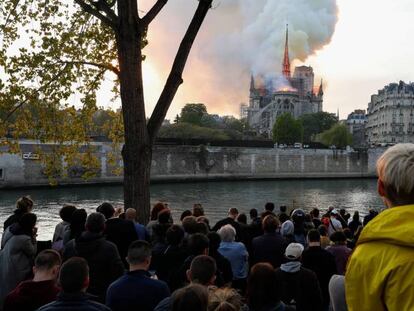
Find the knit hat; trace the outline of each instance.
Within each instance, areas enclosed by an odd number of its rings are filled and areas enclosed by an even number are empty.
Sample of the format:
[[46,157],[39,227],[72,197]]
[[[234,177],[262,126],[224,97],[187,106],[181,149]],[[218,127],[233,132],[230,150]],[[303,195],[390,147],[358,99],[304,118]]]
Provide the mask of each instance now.
[[282,236],[286,236],[291,235],[294,233],[294,225],[292,221],[288,220],[284,222],[281,227],[281,232]]
[[286,249],[285,251],[285,255],[287,259],[294,260],[300,258],[304,249],[303,245],[298,243],[290,243]]

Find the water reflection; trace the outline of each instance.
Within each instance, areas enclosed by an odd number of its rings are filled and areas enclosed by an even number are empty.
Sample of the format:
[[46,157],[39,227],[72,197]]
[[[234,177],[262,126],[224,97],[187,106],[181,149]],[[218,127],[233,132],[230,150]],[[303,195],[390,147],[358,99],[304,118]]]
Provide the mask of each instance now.
[[[249,209],[254,208],[261,210],[267,201],[275,202],[276,206],[285,205],[310,209],[316,207],[323,209],[333,206],[347,209],[351,212],[358,210],[364,215],[369,207],[382,208],[382,202],[376,192],[376,181],[372,179],[348,179],[344,180],[289,180],[267,181],[215,182],[207,182],[176,184],[159,184],[151,186],[152,201],[162,200],[168,202],[173,211],[174,219],[178,220],[182,210],[191,209],[192,205],[197,202],[202,203],[208,216],[213,224],[219,219],[225,216],[229,207],[237,207],[240,212],[248,213]],[[122,186],[79,186],[67,188],[18,190],[6,190],[0,191],[0,232],[2,232],[3,221],[12,213],[16,199],[23,195],[30,195],[35,201],[35,212],[38,216],[39,239],[50,239],[55,226],[60,220],[58,213],[60,207],[64,204],[70,203],[86,209],[88,213],[94,211],[97,206],[104,201],[109,201],[116,205],[122,205]]]

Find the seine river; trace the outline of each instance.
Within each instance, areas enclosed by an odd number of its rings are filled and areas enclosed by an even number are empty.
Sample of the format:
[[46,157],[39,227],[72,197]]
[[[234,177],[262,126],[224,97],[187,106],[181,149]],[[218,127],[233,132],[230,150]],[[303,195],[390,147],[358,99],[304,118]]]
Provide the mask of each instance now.
[[[381,209],[383,205],[376,192],[376,179],[353,179],[335,180],[288,180],[266,181],[214,182],[207,182],[176,184],[157,184],[151,186],[151,195],[153,203],[159,200],[168,202],[173,212],[174,219],[178,220],[181,212],[186,209],[190,209],[194,203],[202,203],[212,224],[226,215],[227,211],[230,207],[237,207],[240,212],[248,213],[251,208],[262,210],[266,202],[274,202],[276,206],[286,205],[292,208],[299,208],[310,209],[315,207],[324,210],[331,206],[339,208],[346,208],[350,213],[358,209],[363,216],[370,207]],[[6,190],[0,190],[0,234],[5,219],[12,213],[16,199],[24,195],[30,195],[35,202],[34,212],[38,215],[39,240],[51,239],[56,224],[60,221],[58,211],[61,206],[69,203],[92,212],[100,204],[105,201],[110,202],[117,206],[122,206],[122,186],[78,186],[77,187]]]

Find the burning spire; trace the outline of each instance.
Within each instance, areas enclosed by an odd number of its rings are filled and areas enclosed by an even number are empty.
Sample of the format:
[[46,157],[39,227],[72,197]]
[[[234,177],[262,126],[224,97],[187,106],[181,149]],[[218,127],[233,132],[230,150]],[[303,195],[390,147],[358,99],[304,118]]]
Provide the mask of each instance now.
[[318,96],[321,97],[324,95],[323,90],[323,79],[321,79],[321,82],[319,87]]
[[255,89],[255,82],[253,74],[251,74],[250,88],[250,92],[254,91]]
[[286,26],[286,34],[285,47],[283,65],[283,75],[286,79],[290,79],[291,78],[290,63],[289,55],[288,42],[288,23]]

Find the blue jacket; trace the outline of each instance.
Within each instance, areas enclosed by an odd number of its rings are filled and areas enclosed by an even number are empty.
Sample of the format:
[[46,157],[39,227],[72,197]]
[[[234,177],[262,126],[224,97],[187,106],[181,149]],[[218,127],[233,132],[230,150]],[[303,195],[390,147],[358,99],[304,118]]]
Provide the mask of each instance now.
[[58,294],[56,301],[50,303],[45,305],[36,311],[110,311],[112,310],[102,304],[90,300],[91,296],[82,292],[74,293],[65,293],[61,292],[63,293]]
[[114,311],[127,311],[129,310],[134,311],[138,310],[143,311],[151,311],[156,307],[159,302],[169,296],[170,294],[167,284],[162,281],[151,279],[148,273],[143,270],[135,270],[137,271],[132,271],[121,277],[110,285],[107,292],[106,299],[106,305]]
[[219,247],[218,252],[228,259],[231,265],[233,274],[233,280],[242,279],[247,278],[248,272],[248,253],[243,243],[239,242],[221,242]]

